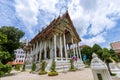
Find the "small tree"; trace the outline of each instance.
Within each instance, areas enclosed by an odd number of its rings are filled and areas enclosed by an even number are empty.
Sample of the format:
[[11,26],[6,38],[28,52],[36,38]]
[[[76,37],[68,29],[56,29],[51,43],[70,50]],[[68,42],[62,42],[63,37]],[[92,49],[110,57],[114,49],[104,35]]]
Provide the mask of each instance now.
[[56,63],[54,59],[53,58],[52,64],[50,68],[50,73],[49,71],[48,76],[53,76],[58,75],[58,73],[55,69],[56,67]]
[[112,75],[111,71],[110,70],[109,63],[112,62],[110,58],[110,54],[108,49],[107,48],[103,48],[103,55],[102,53],[103,60],[106,64],[111,75]]
[[36,64],[34,62],[32,63],[31,72],[32,72],[36,70]]
[[20,69],[20,64],[16,64],[15,66],[15,70],[19,71]]
[[50,67],[51,72],[55,72],[56,64],[54,60],[52,62],[51,69]]
[[70,71],[76,71],[75,67],[74,66],[74,60],[72,58],[70,61]]
[[39,76],[40,75],[48,73],[45,71],[46,63],[45,61],[42,61],[41,67],[39,72]]
[[[90,46],[87,46],[83,47],[82,51],[81,49],[82,55],[86,55],[87,57],[87,62],[88,60],[87,65],[91,65],[90,64],[92,58],[92,54],[93,52],[91,47]],[[86,61],[85,60],[85,62],[86,62]]]

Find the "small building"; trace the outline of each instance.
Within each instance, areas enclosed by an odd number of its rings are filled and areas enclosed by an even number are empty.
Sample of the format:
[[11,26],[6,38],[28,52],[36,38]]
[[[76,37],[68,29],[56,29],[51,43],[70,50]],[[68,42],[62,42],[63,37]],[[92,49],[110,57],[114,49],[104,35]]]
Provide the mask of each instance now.
[[118,42],[114,42],[110,44],[112,48],[119,56],[120,59],[120,41],[116,41]]
[[15,58],[14,63],[17,64],[24,64],[25,58],[25,54],[24,50],[20,48],[21,49],[18,49],[14,50]]

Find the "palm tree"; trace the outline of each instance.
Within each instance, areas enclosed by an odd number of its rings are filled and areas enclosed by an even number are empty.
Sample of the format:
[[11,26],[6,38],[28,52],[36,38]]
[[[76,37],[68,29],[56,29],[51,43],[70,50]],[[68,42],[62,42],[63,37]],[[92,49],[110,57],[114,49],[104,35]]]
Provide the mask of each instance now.
[[119,61],[119,57],[118,59],[117,56],[113,50],[112,49],[108,50],[107,48],[103,48],[103,52],[102,57],[103,60],[106,64],[111,75],[112,75],[111,71],[110,70],[109,63],[112,62],[117,63]]
[[108,49],[107,48],[103,48],[103,52],[102,57],[103,61],[105,62],[108,68],[108,70],[112,76],[112,74],[110,70],[109,63],[113,61],[109,58],[111,58],[111,56]]

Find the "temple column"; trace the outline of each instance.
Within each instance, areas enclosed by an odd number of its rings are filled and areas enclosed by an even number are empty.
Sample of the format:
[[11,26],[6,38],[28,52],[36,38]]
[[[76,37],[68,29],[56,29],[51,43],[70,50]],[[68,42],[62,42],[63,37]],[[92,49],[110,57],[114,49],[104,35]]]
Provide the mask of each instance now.
[[66,43],[65,34],[63,34],[64,43],[64,47],[66,60],[67,60],[68,56],[67,54]]
[[72,38],[72,43],[73,47],[74,57],[75,55],[75,49],[73,41],[73,36]]
[[31,47],[30,54],[30,62],[32,65],[33,60],[32,49]]
[[81,53],[81,49],[79,47],[79,51],[80,59],[82,59]]
[[75,44],[76,46],[76,50],[77,58],[79,58],[78,52],[78,48],[77,44]]
[[56,35],[54,33],[54,57],[56,60]]
[[62,39],[60,34],[60,50],[61,60],[63,60],[63,56],[62,49]]

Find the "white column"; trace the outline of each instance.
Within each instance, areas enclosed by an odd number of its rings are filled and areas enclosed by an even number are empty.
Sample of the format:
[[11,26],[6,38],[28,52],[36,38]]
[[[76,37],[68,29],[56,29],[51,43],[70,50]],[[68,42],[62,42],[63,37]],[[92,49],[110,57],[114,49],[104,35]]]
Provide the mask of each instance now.
[[68,57],[67,52],[66,46],[67,48],[66,43],[65,34],[63,34],[64,43],[64,47],[66,60],[67,60]]
[[62,39],[60,34],[60,48],[61,60],[63,60],[63,56],[62,49]]
[[82,59],[81,53],[81,49],[79,47],[79,51],[80,59]]
[[54,58],[56,58],[56,35],[54,35]]
[[75,55],[75,49],[73,41],[73,36],[72,38],[72,43],[73,47],[74,57]]
[[79,58],[77,46],[77,44],[75,44],[76,46],[76,50],[77,58]]
[[30,62],[32,65],[33,58],[32,49],[31,47],[30,54]]

